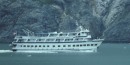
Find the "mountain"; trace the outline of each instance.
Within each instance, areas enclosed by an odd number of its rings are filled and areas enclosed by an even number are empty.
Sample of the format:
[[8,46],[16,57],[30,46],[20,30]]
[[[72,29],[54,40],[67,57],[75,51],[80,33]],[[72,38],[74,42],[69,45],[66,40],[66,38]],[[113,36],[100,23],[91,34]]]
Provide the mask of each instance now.
[[17,32],[19,34],[23,34],[25,33],[21,30],[24,29],[28,29],[36,33],[50,32],[54,32],[56,31],[61,32],[59,31],[66,32],[76,31],[77,27],[82,26],[85,28],[90,30],[93,38],[104,38],[106,42],[129,42],[130,40],[130,0],[0,0],[0,40],[5,42],[10,42],[12,41],[14,36],[13,34]]

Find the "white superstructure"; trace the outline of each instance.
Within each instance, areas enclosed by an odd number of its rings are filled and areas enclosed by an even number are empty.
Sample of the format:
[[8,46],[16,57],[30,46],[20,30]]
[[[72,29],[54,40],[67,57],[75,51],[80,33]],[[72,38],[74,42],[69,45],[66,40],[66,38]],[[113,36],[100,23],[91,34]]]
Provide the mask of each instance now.
[[49,33],[35,34],[29,35],[29,34],[26,36],[15,36],[14,41],[12,43],[12,50],[17,52],[18,51],[32,51],[36,52],[39,51],[37,52],[42,51],[40,52],[45,51],[64,52],[64,51],[75,52],[81,51],[86,52],[95,52],[97,51],[97,47],[100,46],[101,42],[102,44],[102,40],[100,39],[91,39],[90,31],[86,29],[87,30],[82,30],[78,32],[73,32],[65,33],[61,32],[59,33],[55,32]]

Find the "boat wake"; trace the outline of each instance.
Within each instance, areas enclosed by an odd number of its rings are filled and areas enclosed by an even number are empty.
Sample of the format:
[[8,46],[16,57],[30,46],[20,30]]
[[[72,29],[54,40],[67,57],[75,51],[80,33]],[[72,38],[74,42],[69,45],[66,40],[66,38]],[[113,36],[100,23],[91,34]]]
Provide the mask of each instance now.
[[17,53],[57,53],[57,52],[45,51],[17,51]]
[[[57,53],[57,52],[45,51],[17,51],[15,52],[14,53]],[[14,52],[11,50],[0,50],[0,53],[12,53]]]
[[0,50],[0,53],[10,53],[14,51],[11,50]]
[[[93,51],[17,51],[13,53],[61,53],[61,52],[64,53],[85,53],[83,52],[87,53],[86,52],[88,53]],[[14,52],[11,50],[0,50],[0,53],[12,53]]]

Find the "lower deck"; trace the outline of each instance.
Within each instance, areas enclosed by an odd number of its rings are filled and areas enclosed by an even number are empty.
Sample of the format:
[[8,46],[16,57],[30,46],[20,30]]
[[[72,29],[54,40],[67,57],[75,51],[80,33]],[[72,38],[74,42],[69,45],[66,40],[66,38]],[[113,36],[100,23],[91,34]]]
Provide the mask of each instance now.
[[102,43],[100,42],[83,42],[81,43],[13,43],[13,45],[12,49],[15,50],[88,50],[95,49]]
[[66,49],[62,50],[64,49],[60,50],[62,49],[56,50],[52,49],[54,50],[47,50],[35,49],[25,49],[27,50],[23,49],[19,49],[16,51],[15,52],[28,53],[55,53],[64,52],[68,53],[77,52],[97,52],[97,48],[93,48],[95,49],[86,49],[80,50],[82,49],[78,50],[80,49],[76,50],[77,49],[64,50]]

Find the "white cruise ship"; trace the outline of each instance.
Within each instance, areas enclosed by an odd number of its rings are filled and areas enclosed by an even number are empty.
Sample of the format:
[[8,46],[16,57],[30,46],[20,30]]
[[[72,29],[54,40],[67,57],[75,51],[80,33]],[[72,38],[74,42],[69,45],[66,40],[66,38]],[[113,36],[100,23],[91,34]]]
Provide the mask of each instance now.
[[84,30],[82,30],[78,32],[73,32],[65,33],[61,32],[59,33],[54,32],[50,33],[34,34],[34,35],[21,36],[17,35],[15,36],[14,40],[11,45],[12,46],[12,50],[15,52],[23,51],[30,52],[30,51],[35,52],[43,52],[45,51],[52,52],[50,51],[55,52],[96,52],[98,47],[99,47],[103,40],[101,39],[91,39],[90,31],[86,29]]

